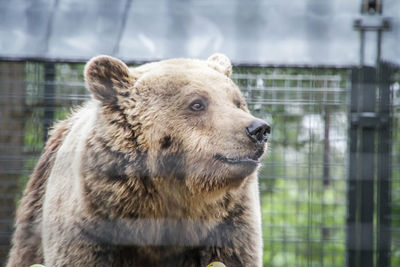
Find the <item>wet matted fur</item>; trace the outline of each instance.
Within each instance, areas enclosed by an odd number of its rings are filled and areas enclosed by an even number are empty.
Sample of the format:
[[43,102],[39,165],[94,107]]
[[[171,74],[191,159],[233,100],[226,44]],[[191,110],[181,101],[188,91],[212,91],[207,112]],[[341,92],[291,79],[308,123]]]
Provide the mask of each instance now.
[[95,57],[85,66],[85,80],[93,98],[70,115],[68,119],[56,124],[27,186],[17,212],[13,244],[7,266],[28,266],[36,262],[50,266],[204,266],[213,261],[222,261],[228,266],[262,266],[261,222],[257,173],[260,158],[265,151],[267,130],[258,130],[250,139],[249,126],[261,121],[250,115],[241,92],[230,78],[232,68],[228,57],[216,53],[207,60],[174,59],[151,63],[131,69],[118,59],[106,56]]

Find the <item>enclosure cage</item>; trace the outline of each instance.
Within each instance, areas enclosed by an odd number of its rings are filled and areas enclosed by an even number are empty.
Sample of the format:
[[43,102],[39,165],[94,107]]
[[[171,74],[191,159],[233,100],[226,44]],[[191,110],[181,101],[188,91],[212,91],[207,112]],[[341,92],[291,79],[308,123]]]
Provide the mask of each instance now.
[[[267,153],[263,160],[263,166],[259,172],[264,244],[264,266],[315,266],[384,267],[400,265],[400,73],[398,66],[381,62],[377,68],[310,66],[234,66],[232,78],[241,89],[253,114],[271,123],[272,130]],[[15,210],[25,185],[46,141],[49,127],[57,120],[65,118],[73,106],[79,105],[90,97],[84,86],[83,75],[84,62],[24,61],[2,60],[0,64],[0,250],[0,262],[4,262],[8,252]]]
[[179,57],[206,58],[217,51],[228,54],[234,64],[232,78],[243,92],[252,113],[268,122],[272,128],[267,151],[259,171],[260,194],[264,248],[263,258],[264,266],[278,267],[311,266],[381,267],[400,266],[400,12],[400,0],[358,0],[354,1],[282,0],[221,0],[217,1],[145,0],[47,0],[37,1],[15,0],[0,2],[0,267],[5,261],[9,250],[15,212],[25,186],[47,140],[49,128],[55,121],[64,119],[74,107],[80,105],[91,96],[84,86],[83,71],[85,62],[92,56],[105,54],[120,58],[131,66],[159,59]]

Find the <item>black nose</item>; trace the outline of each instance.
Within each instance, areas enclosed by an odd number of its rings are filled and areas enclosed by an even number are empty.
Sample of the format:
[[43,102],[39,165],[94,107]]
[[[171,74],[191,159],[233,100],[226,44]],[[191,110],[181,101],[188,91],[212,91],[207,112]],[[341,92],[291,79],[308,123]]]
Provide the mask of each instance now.
[[245,128],[246,133],[249,138],[254,142],[260,143],[262,142],[266,142],[268,138],[268,134],[270,134],[271,128],[265,121],[261,120],[253,120],[249,126]]

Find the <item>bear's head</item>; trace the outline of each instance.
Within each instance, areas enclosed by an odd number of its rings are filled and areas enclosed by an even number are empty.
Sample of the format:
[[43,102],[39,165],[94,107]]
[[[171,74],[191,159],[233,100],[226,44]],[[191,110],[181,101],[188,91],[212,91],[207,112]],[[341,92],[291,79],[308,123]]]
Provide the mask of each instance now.
[[239,187],[245,179],[257,170],[260,158],[264,153],[270,128],[267,123],[252,116],[239,89],[230,78],[232,67],[229,59],[221,54],[214,54],[206,60],[174,59],[151,63],[130,69],[120,60],[106,56],[98,56],[89,61],[85,68],[85,77],[88,88],[100,103],[100,115],[104,121],[104,129],[102,133],[109,143],[113,150],[130,157],[132,162],[140,163],[142,172],[146,172],[146,177],[155,183],[159,182],[168,187],[178,187],[180,191],[187,192],[191,194],[219,192]]

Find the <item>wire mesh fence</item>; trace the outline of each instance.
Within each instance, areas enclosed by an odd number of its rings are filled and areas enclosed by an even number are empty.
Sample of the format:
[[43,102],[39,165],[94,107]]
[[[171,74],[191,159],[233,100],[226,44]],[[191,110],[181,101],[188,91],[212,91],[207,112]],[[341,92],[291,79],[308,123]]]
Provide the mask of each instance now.
[[345,261],[346,178],[347,116],[346,102],[348,89],[348,70],[294,69],[264,69],[257,73],[240,73],[233,76],[247,97],[249,105],[253,112],[271,123],[273,130],[268,154],[264,160],[264,167],[260,173],[263,221],[264,259],[266,266],[343,266]]
[[393,103],[392,120],[393,124],[392,137],[392,144],[390,144],[392,148],[392,155],[390,163],[391,165],[391,204],[391,219],[390,234],[392,238],[390,247],[392,263],[392,266],[396,266],[400,265],[400,71],[397,71],[393,76],[393,82],[391,86],[391,90],[393,97]]
[[[263,167],[260,171],[260,182],[263,220],[264,266],[345,266],[347,250],[346,237],[348,226],[348,200],[349,140],[349,93],[351,86],[351,69],[313,68],[288,67],[284,68],[234,67],[233,79],[240,87],[247,100],[252,113],[270,123],[273,129],[267,154],[263,161]],[[12,230],[12,223],[16,205],[26,182],[42,150],[47,134],[47,129],[53,121],[65,118],[73,106],[79,105],[90,97],[83,84],[83,63],[7,62],[0,62],[1,106],[0,129],[0,202],[0,261],[5,259]],[[391,267],[400,264],[400,133],[400,97],[399,88],[400,74],[396,71],[392,85],[393,108],[391,118],[393,122],[391,168],[391,241]],[[380,249],[378,243],[373,249],[373,253]]]

